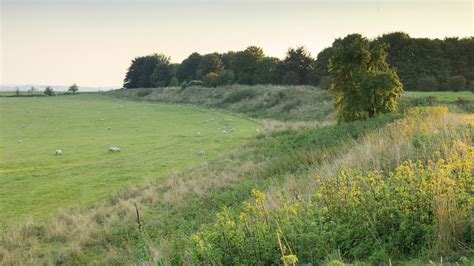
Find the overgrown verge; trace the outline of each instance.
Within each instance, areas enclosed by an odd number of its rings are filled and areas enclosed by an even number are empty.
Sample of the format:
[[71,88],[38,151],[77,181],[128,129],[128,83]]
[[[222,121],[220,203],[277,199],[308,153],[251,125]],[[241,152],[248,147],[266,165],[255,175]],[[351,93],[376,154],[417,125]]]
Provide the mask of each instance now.
[[427,263],[430,259],[463,260],[472,255],[473,246],[472,225],[473,172],[472,127],[462,126],[465,122],[447,112],[447,108],[411,109],[407,117],[392,124],[388,127],[366,135],[362,142],[337,159],[328,161],[313,169],[310,175],[316,178],[290,178],[281,184],[268,188],[265,202],[263,193],[253,192],[254,202],[246,202],[240,207],[225,208],[217,217],[217,222],[213,225],[204,226],[201,232],[193,237],[192,256],[197,263],[281,263],[283,258],[289,264],[294,262],[323,264],[336,253],[338,258],[353,262],[363,260],[375,264],[421,256]]
[[388,263],[389,259],[401,259],[407,257],[420,256],[424,251],[434,256],[443,256],[449,258],[454,254],[472,252],[473,238],[472,212],[474,213],[473,191],[474,149],[461,144],[453,148],[447,159],[441,156],[436,160],[424,164],[420,161],[415,162],[408,160],[389,173],[373,172],[362,174],[352,171],[345,171],[334,177],[314,177],[319,186],[309,200],[305,198],[285,202],[277,208],[269,209],[265,206],[265,194],[256,190],[251,191],[254,201],[245,203],[239,212],[226,209],[219,213],[215,224],[206,227],[199,233],[193,236],[194,244],[193,255],[196,262],[216,264],[290,264],[314,262],[319,264],[332,253],[339,253],[342,258],[349,261],[364,260],[373,264]]
[[173,87],[165,88],[115,90],[107,94],[122,98],[170,103],[192,104],[223,109],[234,112],[246,114],[254,118],[261,118],[274,119],[284,121],[322,121],[326,120],[332,116],[333,108],[333,102],[332,97],[327,94],[327,91],[309,86],[275,86],[263,85],[261,86],[230,85],[214,88],[210,88],[195,86],[182,89]]

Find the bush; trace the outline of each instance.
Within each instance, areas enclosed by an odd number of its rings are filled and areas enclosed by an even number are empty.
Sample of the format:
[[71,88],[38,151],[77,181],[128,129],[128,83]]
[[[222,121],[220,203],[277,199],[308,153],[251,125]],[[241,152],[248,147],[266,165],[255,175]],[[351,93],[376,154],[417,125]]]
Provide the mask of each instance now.
[[204,83],[200,80],[193,80],[189,81],[186,85],[186,87],[195,86],[202,86],[203,84]]
[[251,88],[247,88],[249,89],[238,90],[231,93],[223,100],[223,103],[234,103],[239,102],[245,99],[250,99],[256,96],[257,94],[255,90]]
[[455,92],[466,89],[466,79],[462,76],[454,76],[450,78],[448,82],[448,89],[455,91]]
[[319,87],[324,90],[329,90],[332,84],[333,80],[332,76],[322,76],[319,83]]
[[206,264],[280,264],[282,259],[291,256],[301,262],[318,262],[335,251],[339,251],[345,260],[367,260],[372,264],[380,264],[387,261],[389,257],[393,259],[419,255],[427,250],[435,256],[448,254],[472,245],[474,240],[469,232],[474,229],[470,220],[474,206],[471,189],[474,184],[472,177],[474,166],[474,151],[467,146],[460,144],[444,157],[439,153],[435,161],[426,163],[407,161],[386,175],[380,172],[370,172],[364,175],[354,171],[346,171],[333,178],[316,177],[317,184],[313,199],[296,199],[280,202],[280,205],[268,208],[265,201],[265,194],[255,190],[251,192],[253,200],[244,204],[240,212],[235,212],[225,209],[217,215],[217,223],[205,227],[192,237],[193,246],[192,253],[196,262]]
[[54,95],[54,91],[52,87],[48,86],[47,86],[44,91],[44,93],[46,96],[50,96]]
[[170,80],[169,85],[167,86],[172,87],[176,87],[180,86],[180,84],[177,78],[175,77],[177,76],[173,76]]
[[293,71],[288,71],[290,72],[286,72],[284,76],[283,75],[282,83],[288,85],[298,85],[299,83],[299,78],[297,74]]
[[474,92],[474,80],[471,80],[469,83],[469,90],[472,92]]
[[435,77],[431,76],[426,76],[418,79],[417,82],[416,89],[420,91],[434,91],[439,89],[439,84]]
[[233,71],[231,70],[224,70],[219,74],[218,81],[218,85],[228,85],[233,83],[235,79],[235,75]]
[[139,97],[144,97],[150,94],[151,94],[151,90],[141,90],[137,92],[136,96]]
[[301,105],[301,100],[299,99],[297,100],[295,100],[288,103],[283,106],[282,111],[287,113],[294,109],[295,109]]
[[202,85],[205,87],[217,87],[219,84],[219,75],[213,72],[209,72],[206,76],[205,75],[202,81]]

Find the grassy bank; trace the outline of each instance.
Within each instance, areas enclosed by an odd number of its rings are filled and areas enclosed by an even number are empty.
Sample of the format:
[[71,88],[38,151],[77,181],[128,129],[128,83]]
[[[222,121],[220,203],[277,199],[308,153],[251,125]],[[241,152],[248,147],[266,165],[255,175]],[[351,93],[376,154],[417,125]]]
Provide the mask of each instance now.
[[190,87],[183,89],[174,87],[174,88],[135,89],[127,90],[117,90],[109,93],[115,97],[147,101],[171,103],[190,104],[223,109],[237,113],[243,113],[251,117],[256,118],[274,119],[282,121],[323,121],[332,118],[333,106],[332,98],[326,91],[310,86],[277,86],[259,85],[253,86],[233,85],[214,88],[196,87]]

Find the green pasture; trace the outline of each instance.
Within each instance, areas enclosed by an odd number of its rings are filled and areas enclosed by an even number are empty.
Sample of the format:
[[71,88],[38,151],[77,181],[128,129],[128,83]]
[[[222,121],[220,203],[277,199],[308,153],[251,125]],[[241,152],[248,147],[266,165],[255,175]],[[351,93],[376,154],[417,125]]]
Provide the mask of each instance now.
[[[0,224],[11,224],[31,217],[41,220],[51,216],[60,208],[66,208],[88,204],[105,198],[116,191],[134,184],[138,184],[147,179],[161,179],[173,171],[188,169],[192,166],[210,160],[231,150],[245,139],[255,134],[259,124],[227,114],[197,107],[126,101],[96,94],[85,95],[29,98],[0,98]],[[118,146],[123,151],[119,153],[109,153],[106,149],[110,146]],[[63,153],[60,157],[55,155],[55,149],[62,149]],[[197,151],[204,151],[206,155],[198,156]]]
[[427,97],[436,97],[438,101],[443,102],[454,102],[461,98],[472,101],[474,101],[474,93],[469,91],[462,91],[458,92],[448,91],[433,91],[429,92],[413,91],[408,91],[404,92],[404,97],[414,98]]

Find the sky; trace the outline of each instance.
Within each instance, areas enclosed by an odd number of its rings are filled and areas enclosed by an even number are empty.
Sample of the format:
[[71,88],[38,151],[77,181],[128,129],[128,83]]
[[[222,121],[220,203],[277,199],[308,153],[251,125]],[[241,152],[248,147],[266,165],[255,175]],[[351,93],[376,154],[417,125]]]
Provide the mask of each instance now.
[[416,1],[368,0],[363,1],[353,0],[300,1],[282,0],[273,1],[267,0],[167,0],[0,0],[0,84],[69,84],[76,83],[80,86],[121,86],[127,69],[133,58],[158,52],[170,56],[172,62],[179,63],[193,52],[205,53],[244,49],[251,45],[261,46],[267,55],[283,58],[288,48],[303,45],[315,56],[325,47],[330,47],[335,38],[357,32],[371,38],[393,31],[403,31],[414,37],[443,38],[454,36],[465,37],[474,36],[474,1],[442,1],[420,0]]

